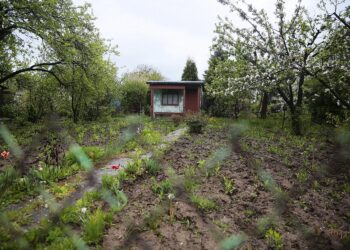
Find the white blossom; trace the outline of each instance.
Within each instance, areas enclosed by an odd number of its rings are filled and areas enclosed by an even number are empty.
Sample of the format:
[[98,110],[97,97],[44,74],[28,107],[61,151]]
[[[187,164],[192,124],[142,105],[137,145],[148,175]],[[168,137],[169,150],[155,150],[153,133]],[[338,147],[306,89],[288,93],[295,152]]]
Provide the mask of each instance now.
[[171,200],[175,198],[175,195],[173,193],[169,193],[168,195],[168,199]]

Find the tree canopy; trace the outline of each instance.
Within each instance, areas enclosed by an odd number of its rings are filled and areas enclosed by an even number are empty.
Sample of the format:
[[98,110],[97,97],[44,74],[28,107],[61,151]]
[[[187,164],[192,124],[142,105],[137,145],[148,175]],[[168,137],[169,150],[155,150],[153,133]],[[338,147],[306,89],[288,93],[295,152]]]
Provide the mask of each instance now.
[[76,123],[80,118],[88,119],[95,119],[101,114],[101,106],[109,106],[116,93],[116,79],[117,67],[107,58],[118,53],[109,43],[100,37],[99,33],[93,22],[94,18],[89,4],[75,6],[71,0],[31,1],[16,1],[6,0],[0,2],[0,89],[4,91],[21,92],[22,99],[15,109],[19,112],[18,108],[23,107],[23,112],[27,112],[29,120],[36,120],[46,113],[55,112],[61,113],[64,106],[64,114],[71,116]]
[[54,0],[50,1],[20,0],[17,1],[5,0],[0,2],[0,58],[1,62],[0,73],[0,85],[4,86],[5,82],[18,75],[23,73],[32,71],[49,73],[59,81],[61,80],[55,73],[54,69],[59,65],[70,64],[85,67],[96,51],[93,50],[91,45],[100,39],[97,31],[93,23],[93,17],[91,14],[90,5],[86,4],[82,6],[74,6],[71,0]]
[[163,80],[164,78],[160,72],[153,68],[147,65],[139,65],[134,71],[124,74],[121,80],[118,90],[118,95],[122,106],[124,111],[129,112],[139,112],[143,111],[148,112],[147,108],[150,100],[149,91],[149,87],[146,82],[150,80]]
[[[346,39],[350,38],[345,24],[323,11],[312,17],[299,1],[291,17],[287,18],[284,0],[276,0],[274,17],[271,21],[265,10],[258,10],[252,5],[240,0],[238,4],[228,0],[218,0],[223,4],[228,6],[232,12],[237,13],[243,20],[249,24],[250,28],[236,27],[228,18],[224,19],[220,18],[216,31],[217,37],[214,42],[214,48],[220,48],[228,54],[228,59],[219,64],[227,70],[245,68],[241,75],[230,74],[226,77],[220,76],[213,81],[219,84],[212,84],[208,89],[213,96],[236,96],[245,91],[276,91],[288,106],[292,116],[293,131],[297,134],[301,134],[300,118],[304,96],[305,77],[315,77],[326,86],[343,105],[348,107],[348,103],[338,94],[334,85],[327,76],[320,76],[324,74],[328,74],[336,69],[344,71],[348,68],[346,64],[342,53],[336,52],[336,46],[332,46],[333,50],[329,50],[335,35],[343,48],[347,44]],[[346,22],[348,15],[348,9],[338,15],[340,19]],[[345,82],[347,73],[343,71],[338,83],[343,86],[340,82]],[[336,60],[327,60],[331,57]],[[221,79],[225,84],[219,83]],[[232,65],[232,60],[237,63]]]
[[195,81],[199,80],[198,76],[198,72],[197,67],[194,61],[190,58],[189,58],[186,63],[185,67],[183,71],[182,78],[183,81]]

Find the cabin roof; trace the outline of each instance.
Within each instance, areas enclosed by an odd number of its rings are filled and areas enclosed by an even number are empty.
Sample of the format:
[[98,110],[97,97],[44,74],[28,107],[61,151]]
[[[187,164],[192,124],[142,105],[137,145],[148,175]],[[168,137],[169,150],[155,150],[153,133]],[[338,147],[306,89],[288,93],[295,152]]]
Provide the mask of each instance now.
[[154,85],[176,85],[191,86],[195,85],[198,86],[202,86],[204,83],[204,81],[147,81],[147,84]]

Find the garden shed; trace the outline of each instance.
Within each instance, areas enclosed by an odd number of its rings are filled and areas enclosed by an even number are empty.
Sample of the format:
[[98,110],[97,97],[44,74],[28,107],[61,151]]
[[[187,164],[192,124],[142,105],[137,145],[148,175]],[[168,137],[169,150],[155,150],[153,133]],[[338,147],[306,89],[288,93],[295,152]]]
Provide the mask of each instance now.
[[177,114],[182,115],[188,112],[195,113],[199,112],[201,107],[202,89],[204,81],[149,81],[147,82],[150,86],[151,94],[151,116],[154,117],[162,115],[170,115]]

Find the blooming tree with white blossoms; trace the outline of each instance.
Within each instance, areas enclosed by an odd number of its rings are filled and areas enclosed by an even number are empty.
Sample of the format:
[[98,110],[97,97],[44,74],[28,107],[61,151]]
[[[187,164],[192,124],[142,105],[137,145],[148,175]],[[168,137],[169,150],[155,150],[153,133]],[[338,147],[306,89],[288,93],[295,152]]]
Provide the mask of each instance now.
[[[331,22],[329,16],[322,13],[312,18],[299,0],[292,15],[288,18],[285,8],[285,0],[277,0],[273,20],[270,19],[265,10],[259,10],[242,0],[237,1],[229,0],[218,0],[223,4],[228,6],[233,13],[237,13],[241,18],[249,24],[249,28],[236,27],[229,19],[219,19],[216,32],[217,34],[216,43],[229,53],[235,50],[235,45],[239,42],[248,52],[244,56],[247,63],[244,76],[228,78],[226,86],[214,85],[208,91],[213,95],[234,95],[245,90],[260,90],[275,91],[281,96],[291,112],[292,120],[292,127],[295,134],[301,134],[301,126],[300,117],[303,102],[305,77],[319,77],[330,89],[334,89],[319,71],[321,62],[320,55],[327,55],[325,41],[330,40],[332,27],[340,22]],[[339,2],[335,2],[333,6],[338,6]],[[326,64],[333,69],[334,65]],[[342,65],[346,70],[347,65]]]

